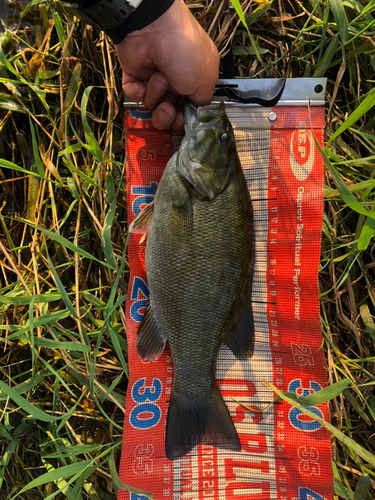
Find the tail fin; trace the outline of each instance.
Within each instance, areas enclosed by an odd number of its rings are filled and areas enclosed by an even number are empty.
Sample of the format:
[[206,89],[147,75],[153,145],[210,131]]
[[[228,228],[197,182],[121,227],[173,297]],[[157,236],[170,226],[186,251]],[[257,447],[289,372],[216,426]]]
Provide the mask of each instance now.
[[215,384],[212,394],[206,404],[202,405],[194,405],[194,401],[191,402],[191,406],[187,407],[182,402],[180,397],[172,391],[168,413],[166,430],[165,451],[166,455],[169,460],[177,459],[189,453],[191,449],[204,439],[209,439],[211,443],[220,448],[236,451],[241,451],[241,446],[240,441],[228,410],[218,389]]

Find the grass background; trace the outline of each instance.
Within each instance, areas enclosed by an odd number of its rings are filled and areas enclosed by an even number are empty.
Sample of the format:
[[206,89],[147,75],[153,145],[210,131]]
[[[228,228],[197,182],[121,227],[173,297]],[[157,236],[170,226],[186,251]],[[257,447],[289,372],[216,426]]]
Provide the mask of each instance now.
[[[123,166],[124,154],[121,72],[110,40],[66,13],[61,3],[43,0],[16,4],[0,1],[0,201],[0,499],[115,499],[119,482],[116,471],[120,454],[128,369],[123,304],[126,299],[128,270],[124,254],[126,242],[126,203]],[[299,2],[295,0],[259,0],[240,4],[249,29],[261,26],[291,37],[293,57],[289,76],[324,76],[328,77],[325,162],[325,206],[320,274],[321,321],[329,382],[334,385],[323,395],[330,403],[335,497],[358,500],[375,498],[375,348],[374,204],[375,168],[375,0],[336,0]],[[238,15],[239,2],[192,0],[189,5],[224,57],[232,44],[236,76],[258,78],[285,76],[287,48],[281,43],[254,36],[250,41]],[[299,399],[289,400],[290,404],[300,404]]]

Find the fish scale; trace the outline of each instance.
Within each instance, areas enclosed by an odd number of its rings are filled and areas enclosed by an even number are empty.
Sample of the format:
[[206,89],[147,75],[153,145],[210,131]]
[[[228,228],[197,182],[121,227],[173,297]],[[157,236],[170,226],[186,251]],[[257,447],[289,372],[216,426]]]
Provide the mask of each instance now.
[[[174,377],[166,428],[166,454],[171,460],[183,456],[207,436],[219,447],[240,450],[240,442],[228,411],[215,383],[215,370],[218,351],[221,342],[226,343],[240,359],[251,349],[253,337],[253,319],[250,299],[253,261],[252,212],[250,199],[235,147],[233,132],[223,109],[219,106],[209,106],[196,110],[190,104],[185,111],[186,135],[179,150],[168,163],[161,179],[150,214],[152,218],[149,223],[145,263],[150,294],[145,316],[138,329],[137,346],[139,354],[146,359],[155,359],[161,354],[168,339],[174,367]],[[137,218],[130,229],[137,230]]]

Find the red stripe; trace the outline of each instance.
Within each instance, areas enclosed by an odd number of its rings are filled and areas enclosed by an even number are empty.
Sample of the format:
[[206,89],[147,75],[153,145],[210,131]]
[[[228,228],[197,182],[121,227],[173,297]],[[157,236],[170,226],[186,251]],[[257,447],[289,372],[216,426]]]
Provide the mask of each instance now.
[[[296,392],[299,396],[310,394],[326,386],[326,372],[323,351],[319,350],[322,341],[319,319],[319,306],[317,277],[320,252],[320,239],[322,220],[323,163],[315,144],[310,127],[310,119],[316,139],[322,144],[323,110],[289,107],[274,108],[277,118],[271,132],[269,172],[268,205],[269,228],[268,235],[268,312],[271,348],[273,355],[274,385],[280,390]],[[329,434],[321,425],[306,417],[298,410],[283,402],[274,404],[275,413],[274,426],[278,500],[299,499],[303,486],[308,488],[311,499],[332,499],[332,482]],[[327,404],[312,409],[324,418],[328,417]]]
[[[158,498],[173,499],[173,470],[171,462],[165,457],[164,448],[166,415],[170,390],[172,382],[172,363],[167,349],[157,362],[142,361],[136,352],[135,341],[140,316],[143,312],[147,294],[145,285],[146,279],[144,264],[144,244],[139,247],[140,235],[132,235],[129,241],[128,254],[130,270],[128,297],[126,308],[126,324],[128,344],[128,354],[130,369],[130,378],[127,393],[123,439],[124,443],[120,466],[119,476],[124,483],[136,488],[150,492]],[[125,115],[127,178],[128,224],[144,205],[152,200],[159,180],[168,160],[173,153],[172,133],[153,130],[150,120],[141,120],[132,116],[133,112],[128,110]],[[118,496],[119,500],[143,500],[143,498],[120,490]]]

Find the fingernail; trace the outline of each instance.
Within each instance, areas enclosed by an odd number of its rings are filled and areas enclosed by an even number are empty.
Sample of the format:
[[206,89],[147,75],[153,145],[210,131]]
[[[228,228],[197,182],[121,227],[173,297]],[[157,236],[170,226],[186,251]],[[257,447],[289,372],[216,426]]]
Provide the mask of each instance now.
[[158,118],[161,123],[166,124],[170,123],[171,119],[172,118],[170,114],[169,114],[163,110],[160,110],[158,113]]
[[178,116],[177,116],[175,121],[177,126],[180,126],[183,130],[185,122],[185,121],[183,117],[182,118]]
[[136,92],[136,96],[140,98],[142,98],[144,96],[145,90],[144,86],[138,85],[140,86],[137,86]]
[[153,89],[158,92],[164,91],[166,89],[166,85],[164,81],[159,80],[155,78],[154,80],[153,78]]

